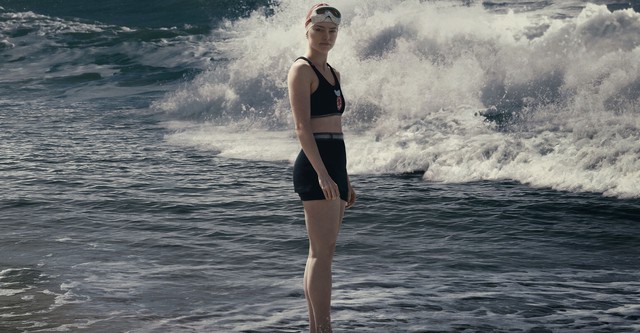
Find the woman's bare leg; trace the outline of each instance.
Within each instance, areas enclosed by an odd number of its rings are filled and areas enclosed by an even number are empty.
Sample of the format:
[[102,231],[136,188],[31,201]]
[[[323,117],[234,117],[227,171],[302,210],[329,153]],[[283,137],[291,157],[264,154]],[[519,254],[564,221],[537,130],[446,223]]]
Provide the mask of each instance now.
[[308,284],[307,282],[309,274],[308,273],[310,266],[309,262],[310,258],[311,257],[308,257],[305,268],[304,275],[304,290],[305,298],[307,302],[308,310],[309,321],[310,333],[316,333],[316,327],[315,320],[313,312],[313,305],[312,305],[308,291]]
[[310,317],[311,333],[322,333],[331,332],[331,317],[330,313],[331,303],[332,273],[332,260],[345,206],[345,202],[341,200],[316,200],[303,202],[309,243],[309,255],[305,271],[305,292],[310,310]]

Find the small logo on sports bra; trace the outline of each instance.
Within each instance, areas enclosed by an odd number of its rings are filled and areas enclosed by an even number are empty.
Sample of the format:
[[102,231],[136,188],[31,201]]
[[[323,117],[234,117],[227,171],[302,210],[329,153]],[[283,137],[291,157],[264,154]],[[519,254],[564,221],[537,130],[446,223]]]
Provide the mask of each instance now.
[[341,91],[339,90],[334,90],[335,95],[336,93],[337,99],[336,97],[337,105],[337,109],[338,111],[342,110],[343,102],[343,100],[341,96]]

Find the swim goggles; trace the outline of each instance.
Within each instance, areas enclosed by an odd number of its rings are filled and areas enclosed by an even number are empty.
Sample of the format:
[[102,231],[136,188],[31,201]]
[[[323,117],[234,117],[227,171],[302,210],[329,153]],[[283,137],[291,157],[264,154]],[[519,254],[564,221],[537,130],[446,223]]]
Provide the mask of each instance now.
[[324,5],[317,8],[313,9],[310,16],[307,21],[306,25],[319,23],[324,22],[331,22],[337,25],[339,25],[341,21],[341,15],[340,11],[333,7],[326,5]]

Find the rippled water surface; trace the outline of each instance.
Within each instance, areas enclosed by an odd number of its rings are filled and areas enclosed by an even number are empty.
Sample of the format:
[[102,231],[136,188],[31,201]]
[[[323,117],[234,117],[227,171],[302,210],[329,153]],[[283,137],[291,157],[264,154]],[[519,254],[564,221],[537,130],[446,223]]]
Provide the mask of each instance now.
[[[2,198],[3,223],[1,287],[2,330],[8,332],[65,330],[95,332],[131,331],[136,332],[301,332],[305,326],[305,304],[300,287],[307,246],[300,204],[290,188],[290,165],[285,162],[254,162],[217,157],[215,153],[160,144],[165,129],[143,110],[122,110],[107,117],[87,118],[69,110],[57,110],[61,116],[53,123],[41,122],[37,133],[25,136],[16,123],[12,135],[21,146],[21,155],[3,147],[2,173],[6,185]],[[640,235],[636,218],[640,202],[532,188],[510,182],[482,182],[455,184],[425,182],[420,175],[361,175],[352,177],[359,191],[358,205],[347,214],[338,245],[335,269],[334,313],[337,332],[633,332],[638,329],[640,277],[637,245]],[[29,123],[34,115],[26,115],[20,123]]]
[[[294,136],[286,91],[286,70],[304,48],[304,30],[297,18],[308,9],[298,1],[153,1],[125,2],[0,0],[0,332],[178,333],[189,332],[306,333],[306,304],[302,291],[302,277],[308,248],[301,205],[291,187],[291,164],[299,148]],[[341,71],[347,107],[344,120],[350,172],[359,200],[347,213],[338,242],[334,268],[333,314],[335,331],[384,333],[429,332],[622,333],[640,331],[640,186],[639,80],[640,8],[625,1],[392,1],[342,1],[340,7],[346,17],[330,62]]]

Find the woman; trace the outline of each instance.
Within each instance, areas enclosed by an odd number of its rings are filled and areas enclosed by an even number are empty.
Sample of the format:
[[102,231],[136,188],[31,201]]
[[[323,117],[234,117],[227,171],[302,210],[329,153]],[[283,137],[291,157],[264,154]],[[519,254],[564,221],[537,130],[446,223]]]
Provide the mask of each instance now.
[[306,17],[305,25],[308,44],[305,56],[297,59],[291,67],[288,76],[289,97],[294,119],[296,133],[302,148],[294,164],[294,188],[303,202],[306,226],[309,240],[309,252],[304,275],[304,290],[309,312],[310,333],[332,332],[330,315],[331,297],[331,267],[337,237],[345,210],[354,204],[356,196],[348,177],[346,167],[346,154],[342,133],[341,116],[345,108],[345,103],[340,84],[340,74],[327,63],[328,54],[335,44],[341,17],[339,10],[323,3],[313,6]]

